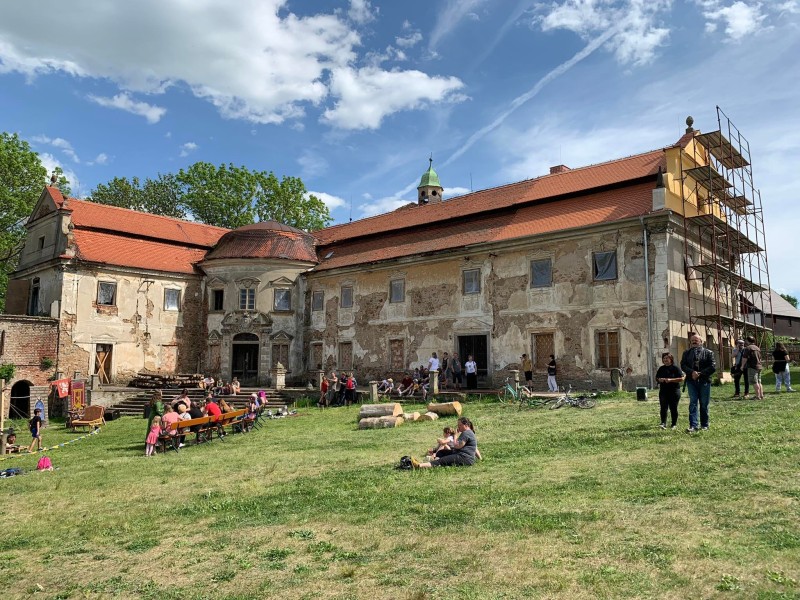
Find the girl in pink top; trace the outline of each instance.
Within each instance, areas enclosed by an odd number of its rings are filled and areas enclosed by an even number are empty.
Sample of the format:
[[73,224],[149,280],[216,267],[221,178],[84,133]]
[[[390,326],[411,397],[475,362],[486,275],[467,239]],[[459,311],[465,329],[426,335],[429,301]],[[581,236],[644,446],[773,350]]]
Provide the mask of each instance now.
[[151,428],[146,439],[146,456],[152,456],[154,452],[161,430],[161,416],[155,416],[152,423]]

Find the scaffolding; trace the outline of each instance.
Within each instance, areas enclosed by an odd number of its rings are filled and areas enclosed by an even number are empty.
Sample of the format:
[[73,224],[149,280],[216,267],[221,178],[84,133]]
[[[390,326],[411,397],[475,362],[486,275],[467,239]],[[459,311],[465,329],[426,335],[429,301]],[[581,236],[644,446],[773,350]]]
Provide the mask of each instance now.
[[692,130],[691,118],[687,119],[689,137],[681,154],[681,184],[683,208],[687,302],[690,324],[693,331],[705,330],[707,344],[714,344],[720,349],[728,349],[736,339],[751,336],[764,348],[773,325],[766,317],[772,313],[765,229],[760,191],[754,186],[749,142],[734,125],[726,114],[716,106],[717,130],[705,134]]

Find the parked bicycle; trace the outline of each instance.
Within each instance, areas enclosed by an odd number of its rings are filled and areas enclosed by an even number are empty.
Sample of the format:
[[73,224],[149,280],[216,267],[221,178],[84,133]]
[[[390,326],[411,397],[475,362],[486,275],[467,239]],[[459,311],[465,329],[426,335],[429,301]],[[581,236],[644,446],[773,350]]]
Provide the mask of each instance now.
[[507,377],[503,387],[498,393],[497,397],[498,401],[508,404],[517,403],[519,411],[524,407],[535,408],[544,406],[553,400],[552,398],[537,397],[529,387],[511,381],[511,377]]
[[571,386],[569,386],[563,395],[558,398],[550,407],[550,409],[558,409],[564,406],[569,406],[577,408],[586,409],[592,408],[596,405],[595,394],[585,394],[574,397],[570,395],[571,390]]

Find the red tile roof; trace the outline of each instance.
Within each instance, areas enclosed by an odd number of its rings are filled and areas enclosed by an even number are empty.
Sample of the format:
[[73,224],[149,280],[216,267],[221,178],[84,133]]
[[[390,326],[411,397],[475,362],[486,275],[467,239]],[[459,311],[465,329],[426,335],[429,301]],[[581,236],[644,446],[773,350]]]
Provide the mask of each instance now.
[[204,259],[209,260],[227,258],[276,258],[317,263],[317,258],[314,244],[315,238],[307,232],[272,221],[266,221],[242,227],[228,233],[222,237],[217,245]]
[[318,271],[403,257],[461,248],[482,243],[499,242],[540,234],[616,221],[646,214],[651,211],[654,182],[646,182],[626,187],[552,202],[533,203],[500,211],[461,218],[383,233],[379,236],[363,237],[327,245],[319,254],[333,251],[333,255],[314,268]]
[[225,234],[231,231],[224,228],[168,217],[71,198],[68,199],[65,208],[63,197],[58,189],[50,187],[48,191],[58,207],[72,211],[72,223],[78,228],[111,231],[140,237],[144,237],[210,248]]
[[114,233],[75,229],[73,232],[78,252],[77,258],[87,261],[126,267],[186,274],[197,273],[193,265],[202,260],[207,250],[203,248],[190,247],[168,242],[161,242],[150,239],[121,236]]
[[476,216],[490,211],[622,184],[634,180],[656,175],[659,166],[665,167],[664,150],[656,150],[646,153],[558,173],[550,174],[537,178],[477,192],[442,202],[425,205],[404,207],[395,211],[349,223],[335,226],[314,232],[321,245],[328,245],[344,240],[386,232],[391,232],[403,227],[414,228],[433,222],[444,221],[460,215]]

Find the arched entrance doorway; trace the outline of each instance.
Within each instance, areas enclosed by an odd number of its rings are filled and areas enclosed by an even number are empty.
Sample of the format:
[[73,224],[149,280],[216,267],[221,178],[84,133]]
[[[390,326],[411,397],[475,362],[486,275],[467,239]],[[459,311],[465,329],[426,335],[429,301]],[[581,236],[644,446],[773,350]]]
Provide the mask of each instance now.
[[18,381],[12,386],[11,391],[10,418],[15,419],[30,419],[30,390],[31,384],[27,381]]
[[242,386],[257,386],[258,378],[259,350],[259,339],[256,334],[248,333],[239,333],[233,337],[232,344],[232,376],[237,377]]

